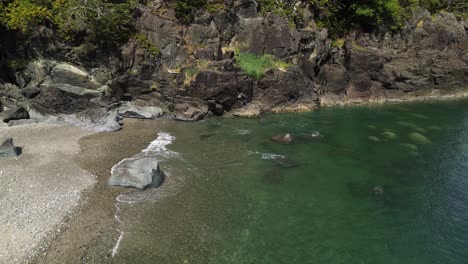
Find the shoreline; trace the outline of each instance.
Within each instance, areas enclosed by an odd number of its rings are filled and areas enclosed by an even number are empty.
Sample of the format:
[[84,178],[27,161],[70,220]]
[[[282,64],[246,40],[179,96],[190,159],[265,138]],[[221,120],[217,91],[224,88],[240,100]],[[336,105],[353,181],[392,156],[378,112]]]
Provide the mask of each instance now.
[[407,103],[414,102],[434,102],[449,101],[463,99],[468,98],[468,86],[463,89],[458,89],[440,94],[443,91],[439,90],[431,90],[430,94],[418,95],[409,94],[399,98],[393,98],[381,97],[365,99],[359,99],[347,100],[343,101],[341,98],[339,101],[333,99],[326,95],[324,97],[320,97],[319,107],[327,108],[329,107],[352,106],[371,106],[391,104]]
[[[116,229],[115,209],[116,197],[122,193],[135,191],[131,188],[107,186],[111,168],[120,161],[139,153],[157,137],[158,120],[124,119],[124,129],[113,132],[103,132],[92,134],[82,138],[79,143],[81,150],[76,160],[81,167],[97,176],[97,182],[94,187],[86,196],[86,202],[75,215],[71,217],[66,229],[51,241],[50,246],[41,254],[32,259],[31,263],[45,263],[49,264],[89,262],[96,263],[107,263],[112,262],[112,251],[121,233]],[[139,137],[135,137],[138,132]]]
[[[51,234],[39,243],[39,249],[34,256],[28,259],[28,263],[64,263],[64,257],[69,262],[97,259],[101,262],[112,262],[112,249],[121,234],[111,227],[115,225],[115,199],[119,194],[132,189],[107,186],[107,181],[110,174],[110,168],[123,159],[138,153],[157,137],[158,120],[124,119],[124,129],[114,132],[90,132],[78,140],[81,150],[74,159],[81,168],[95,175],[97,181],[91,188],[84,191],[74,211],[65,216],[58,231]],[[468,98],[468,91],[459,93],[407,98],[400,100],[370,101],[357,103],[351,102],[340,106],[380,105],[411,102],[444,101]],[[136,139],[136,144],[128,144],[128,136],[135,135],[136,130],[143,135]],[[87,252],[86,248],[94,247],[94,252]],[[89,255],[88,253],[94,254],[99,251],[99,255]],[[116,154],[115,150],[125,150]],[[326,107],[339,107],[339,104]],[[106,158],[111,153],[112,157]]]

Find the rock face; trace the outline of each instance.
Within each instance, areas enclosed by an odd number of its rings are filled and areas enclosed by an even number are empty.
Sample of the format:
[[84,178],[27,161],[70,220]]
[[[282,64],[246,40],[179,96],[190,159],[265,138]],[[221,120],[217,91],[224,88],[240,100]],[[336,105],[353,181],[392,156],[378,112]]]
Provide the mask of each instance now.
[[107,184],[115,186],[134,187],[140,189],[145,189],[147,186],[152,185],[155,187],[159,187],[163,182],[165,178],[164,172],[160,168],[158,162],[154,157],[148,156],[141,156],[137,155],[137,156],[123,160],[113,167],[111,171],[111,176]]
[[0,157],[16,157],[20,155],[20,149],[15,146],[12,138],[9,138],[5,140],[0,144]]
[[[352,32],[339,41],[333,41],[325,28],[318,28],[311,15],[305,12],[301,23],[292,28],[287,17],[273,12],[265,14],[258,13],[259,2],[252,0],[224,1],[225,7],[211,12],[200,10],[191,25],[183,25],[177,22],[172,9],[159,2],[153,7],[141,7],[141,15],[137,22],[140,32],[161,51],[160,55],[153,54],[133,39],[112,55],[102,52],[97,54],[103,60],[75,59],[72,64],[67,56],[56,55],[52,60],[50,54],[41,55],[42,59],[33,60],[7,82],[0,80],[0,104],[10,108],[21,106],[46,109],[53,115],[74,115],[89,109],[117,110],[123,117],[154,118],[169,111],[176,120],[193,121],[203,119],[207,114],[222,115],[230,112],[233,116],[254,117],[264,112],[308,111],[320,106],[367,102],[376,102],[426,96],[452,94],[466,91],[468,80],[468,54],[465,47],[468,40],[466,20],[457,20],[453,14],[445,12],[433,15],[422,9],[416,10],[401,32],[358,33]],[[259,55],[268,54],[281,62],[281,67],[266,70],[259,80],[241,69],[237,56],[239,52]]]

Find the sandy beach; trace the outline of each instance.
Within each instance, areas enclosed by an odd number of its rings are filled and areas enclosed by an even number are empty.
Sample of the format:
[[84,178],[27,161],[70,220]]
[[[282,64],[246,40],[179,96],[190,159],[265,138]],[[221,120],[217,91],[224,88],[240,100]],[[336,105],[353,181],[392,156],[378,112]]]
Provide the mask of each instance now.
[[97,176],[97,182],[92,190],[86,194],[86,202],[80,206],[77,213],[67,221],[67,226],[58,236],[51,240],[46,251],[36,256],[30,263],[58,264],[69,263],[113,263],[111,252],[119,237],[119,233],[115,228],[115,203],[117,195],[124,192],[135,190],[131,188],[113,187],[106,185],[113,165],[125,158],[130,157],[138,153],[157,137],[159,121],[149,120],[125,119],[124,124],[124,129],[114,132],[104,132],[87,135],[79,140],[80,151],[75,158],[80,167]]
[[16,158],[0,158],[0,232],[2,239],[0,239],[0,263],[21,263],[28,262],[31,257],[47,247],[47,241],[65,227],[64,220],[76,210],[83,199],[83,193],[91,189],[96,182],[96,176],[82,169],[74,159],[80,151],[78,143],[79,139],[93,132],[76,128],[46,124],[35,124],[12,127],[1,124],[0,129],[0,141],[8,137],[13,137],[15,145],[22,148],[22,155]]

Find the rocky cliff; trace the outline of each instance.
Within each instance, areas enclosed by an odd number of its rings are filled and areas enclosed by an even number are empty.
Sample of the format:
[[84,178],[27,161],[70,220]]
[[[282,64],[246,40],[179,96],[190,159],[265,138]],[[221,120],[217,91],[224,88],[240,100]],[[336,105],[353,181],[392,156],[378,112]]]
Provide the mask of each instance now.
[[[468,20],[456,20],[454,14],[443,12],[433,16],[423,9],[416,10],[402,31],[375,34],[352,32],[342,39],[332,41],[327,29],[318,27],[310,14],[304,14],[302,25],[293,27],[287,17],[275,13],[259,14],[255,0],[227,1],[225,7],[211,12],[200,10],[193,23],[186,25],[178,23],[172,10],[162,1],[141,7],[137,25],[140,37],[131,39],[126,45],[115,51],[85,52],[83,47],[73,48],[65,46],[54,38],[54,32],[47,28],[39,32],[33,60],[18,68],[11,76],[0,81],[0,103],[8,107],[22,106],[43,119],[53,116],[73,116],[75,122],[88,118],[100,120],[110,112],[130,116],[154,117],[165,113],[181,120],[198,120],[210,113],[217,115],[255,116],[263,112],[304,111],[323,105],[390,100],[421,96],[450,94],[468,88]],[[270,67],[258,78],[242,70],[239,64],[239,53],[262,55],[269,54],[282,63],[282,67]]]

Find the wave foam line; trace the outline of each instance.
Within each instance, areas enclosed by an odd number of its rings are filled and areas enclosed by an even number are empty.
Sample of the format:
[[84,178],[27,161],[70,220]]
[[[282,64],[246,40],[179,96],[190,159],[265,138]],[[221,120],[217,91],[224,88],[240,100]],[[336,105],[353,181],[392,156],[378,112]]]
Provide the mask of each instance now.
[[113,258],[117,255],[118,251],[118,249],[120,246],[121,241],[123,238],[124,233],[125,232],[121,231],[120,235],[112,251],[112,256]]

